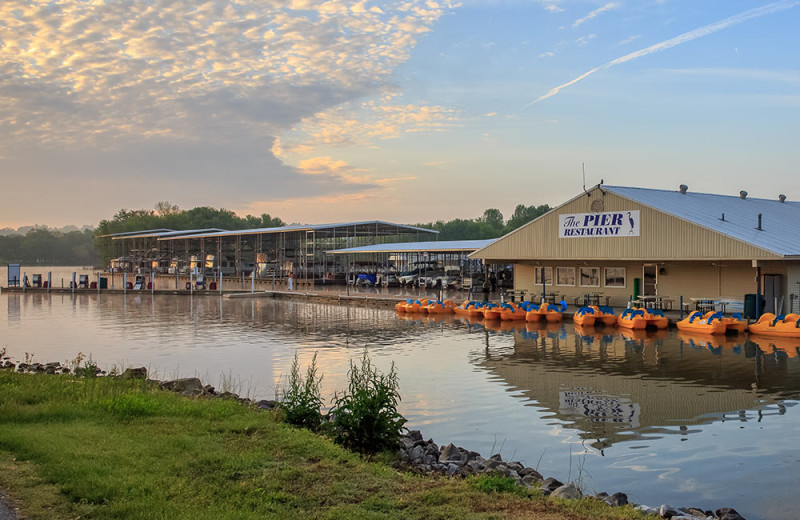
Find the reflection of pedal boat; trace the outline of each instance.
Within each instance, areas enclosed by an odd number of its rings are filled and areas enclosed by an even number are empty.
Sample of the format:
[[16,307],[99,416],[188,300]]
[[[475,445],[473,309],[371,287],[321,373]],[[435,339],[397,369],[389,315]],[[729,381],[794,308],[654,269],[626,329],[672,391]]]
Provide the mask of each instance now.
[[744,339],[737,336],[727,336],[723,334],[712,334],[691,330],[678,330],[678,336],[681,341],[688,343],[693,346],[704,347],[710,350],[719,349],[723,347],[736,349],[744,344]]
[[581,326],[576,323],[573,326],[575,332],[583,341],[592,342],[595,340],[608,342],[613,341],[615,329],[603,327],[601,328],[595,328],[595,326]]
[[782,353],[791,358],[797,357],[800,353],[800,339],[789,337],[772,337],[753,335],[749,340],[757,345],[760,350],[766,354]]
[[749,325],[749,332],[756,335],[763,335],[796,338],[800,338],[800,315],[793,313],[785,315],[775,315],[771,313],[764,313],[757,322]]
[[566,303],[562,299],[560,307],[554,304],[544,305],[537,307],[533,304],[531,306],[531,310],[528,310],[526,314],[526,321],[537,321],[543,318],[549,322],[560,322],[563,317],[563,313],[567,307]]
[[517,321],[513,321],[498,319],[485,319],[483,323],[486,329],[495,332],[513,332],[516,330],[525,331],[525,325],[521,324]]
[[650,309],[634,308],[632,309],[626,309],[619,317],[617,321],[618,326],[631,329],[642,329],[651,326],[660,329],[665,329],[668,325],[668,321],[661,310],[655,309]]
[[641,329],[621,328],[616,331],[625,342],[648,343],[657,340],[662,340],[668,337],[670,333],[665,329],[649,330]]

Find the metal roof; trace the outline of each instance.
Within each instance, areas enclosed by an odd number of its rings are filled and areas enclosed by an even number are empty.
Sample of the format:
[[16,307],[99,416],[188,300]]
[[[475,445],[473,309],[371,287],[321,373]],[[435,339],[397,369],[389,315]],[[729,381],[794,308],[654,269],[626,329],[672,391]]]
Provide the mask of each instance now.
[[99,235],[95,238],[116,237],[122,237],[127,236],[138,235],[144,233],[148,233],[169,232],[174,231],[170,229],[162,228],[160,229],[155,229],[138,231],[134,231],[114,233],[102,235]]
[[[745,197],[702,193],[673,191],[653,189],[602,185],[601,188],[659,211],[683,219],[719,233],[745,242],[783,256],[800,256],[800,202],[795,202]],[[759,220],[761,214],[761,230],[757,229]]]
[[298,231],[320,231],[344,228],[362,227],[370,225],[381,226],[388,226],[398,228],[409,231],[431,233],[438,234],[438,231],[417,227],[376,220],[371,221],[349,222],[342,223],[320,224],[311,225],[305,224],[295,224],[279,227],[246,229],[242,230],[226,231],[207,233],[200,233],[175,237],[167,237],[159,238],[159,240],[172,240],[190,238],[205,238],[244,235],[279,233]]
[[497,239],[490,239],[487,240],[434,241],[401,243],[379,244],[343,249],[327,251],[328,254],[382,253],[399,253],[440,252],[444,253],[449,252],[472,252],[487,246]]
[[216,232],[225,231],[218,228],[204,228],[206,229],[184,230],[155,230],[115,234],[111,235],[113,240],[117,240],[134,238],[169,237],[177,237],[182,238],[187,235],[192,235],[200,233]]

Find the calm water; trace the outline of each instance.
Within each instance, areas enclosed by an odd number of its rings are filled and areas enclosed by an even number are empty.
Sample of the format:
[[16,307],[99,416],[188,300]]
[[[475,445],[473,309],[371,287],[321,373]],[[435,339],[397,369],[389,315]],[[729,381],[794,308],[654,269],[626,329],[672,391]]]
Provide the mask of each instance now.
[[708,338],[663,332],[642,334],[575,330],[571,324],[549,326],[497,324],[489,327],[457,318],[408,319],[391,311],[267,300],[242,300],[181,296],[7,293],[0,295],[0,345],[18,360],[28,352],[38,361],[67,361],[83,351],[105,368],[145,365],[160,378],[196,375],[219,388],[227,386],[252,397],[271,398],[297,352],[304,367],[316,352],[326,396],[345,387],[348,361],[367,348],[378,366],[386,371],[393,361],[398,369],[407,425],[442,444],[452,442],[487,455],[498,451],[507,459],[520,460],[548,476],[579,481],[587,491],[624,491],[637,503],[711,508],[732,506],[751,519],[794,519],[800,515],[800,452],[795,445],[800,432],[800,362],[796,344]]

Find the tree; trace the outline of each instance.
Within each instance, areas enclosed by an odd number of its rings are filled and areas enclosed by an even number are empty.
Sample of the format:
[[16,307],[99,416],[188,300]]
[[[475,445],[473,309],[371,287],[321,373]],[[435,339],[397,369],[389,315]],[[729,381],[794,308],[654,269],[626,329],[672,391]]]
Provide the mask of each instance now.
[[523,203],[516,206],[513,214],[506,224],[506,233],[512,231],[550,211],[549,205],[545,204],[538,206],[525,206]]

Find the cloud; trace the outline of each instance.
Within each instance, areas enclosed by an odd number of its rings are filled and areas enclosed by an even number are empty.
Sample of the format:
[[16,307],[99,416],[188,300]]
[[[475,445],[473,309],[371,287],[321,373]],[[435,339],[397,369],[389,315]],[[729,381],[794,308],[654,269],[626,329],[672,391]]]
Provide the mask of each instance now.
[[551,51],[547,51],[540,54],[539,55],[540,58],[547,58],[555,56],[555,53]]
[[598,71],[613,67],[620,64],[683,44],[755,18],[761,17],[770,14],[795,7],[800,4],[800,0],[782,0],[743,12],[725,19],[682,34],[676,37],[669,39],[615,59],[588,71],[568,82],[558,86],[523,107],[525,108],[549,98],[557,94],[563,89],[575,84]]
[[[193,190],[184,188],[211,173],[207,164],[214,164],[218,174],[245,182],[230,185],[220,196],[236,200],[252,196],[252,179],[269,180],[270,190],[352,190],[350,179],[344,176],[311,176],[281,163],[272,150],[282,150],[280,136],[320,114],[337,113],[336,108],[378,96],[391,81],[395,69],[407,59],[418,38],[453,6],[448,2],[425,0],[391,0],[374,5],[346,0],[234,0],[170,0],[92,0],[3,0],[0,4],[0,156],[4,171],[28,172],[28,178],[41,186],[68,189],[64,176],[54,177],[54,171],[68,170],[75,175],[69,182],[90,182],[96,176],[115,177],[133,173],[182,186],[183,194]],[[401,113],[388,112],[383,123],[375,111],[368,129],[377,135],[399,135],[409,129],[436,130],[424,122],[425,106]],[[328,127],[326,139],[345,138]],[[212,160],[210,149],[226,160]],[[12,202],[0,194],[0,203]]]
[[583,46],[587,45],[590,41],[596,37],[596,35],[595,34],[591,34],[581,37],[580,37],[576,40],[576,44],[579,46]]
[[614,2],[610,2],[603,6],[590,12],[590,13],[583,17],[577,20],[573,23],[572,27],[575,28],[588,21],[610,10],[617,8],[621,4]]

